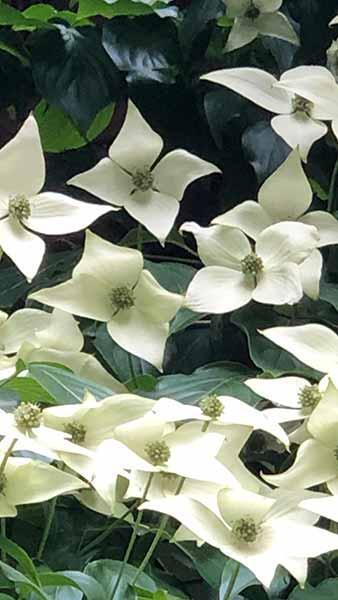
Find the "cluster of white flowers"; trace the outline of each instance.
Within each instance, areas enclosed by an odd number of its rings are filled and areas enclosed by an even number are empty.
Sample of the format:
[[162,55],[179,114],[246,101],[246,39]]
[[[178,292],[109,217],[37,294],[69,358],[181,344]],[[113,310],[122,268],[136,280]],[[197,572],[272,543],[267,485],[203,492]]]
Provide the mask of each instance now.
[[[312,191],[302,166],[313,143],[329,130],[323,121],[332,121],[332,132],[338,137],[338,84],[325,67],[297,67],[283,74],[279,81],[271,75],[255,68],[228,69],[207,74],[202,78],[226,86],[275,114],[270,125],[293,148],[286,160],[260,187],[258,201],[248,200],[216,218],[207,228],[190,221],[182,225],[181,234],[192,233],[204,266],[194,276],[184,296],[164,289],[145,267],[142,251],[113,244],[86,229],[83,255],[66,282],[33,292],[28,298],[54,308],[53,313],[31,307],[0,315],[0,379],[14,377],[19,363],[39,361],[59,363],[109,388],[113,395],[99,401],[87,392],[81,404],[43,408],[33,403],[21,403],[13,413],[0,412],[0,517],[15,517],[17,505],[38,502],[71,492],[87,507],[108,516],[122,514],[126,502],[138,500],[138,511],[153,510],[174,517],[180,524],[171,541],[194,540],[198,544],[208,543],[248,567],[266,587],[270,585],[278,564],[283,566],[304,586],[309,558],[338,548],[338,535],[315,525],[321,515],[338,522],[338,337],[329,328],[314,324],[266,330],[260,333],[324,375],[319,382],[291,376],[272,379],[256,378],[245,382],[256,394],[278,406],[261,411],[232,396],[207,395],[198,406],[185,405],[167,397],[156,401],[130,393],[92,356],[83,351],[84,337],[73,315],[106,323],[108,334],[125,350],[147,361],[161,371],[171,321],[183,306],[199,313],[223,314],[237,309],[252,301],[273,305],[297,304],[304,294],[317,300],[323,263],[320,247],[338,243],[338,223],[334,216],[321,210],[307,212],[312,202]],[[37,273],[45,251],[45,242],[34,233],[63,234],[84,229],[106,213],[124,208],[163,245],[174,224],[185,189],[195,179],[220,171],[216,166],[178,148],[159,158],[164,143],[130,100],[125,121],[106,158],[68,182],[93,194],[107,204],[84,203],[59,193],[41,191],[46,175],[38,127],[31,115],[14,138],[0,152],[0,246],[30,282]],[[235,19],[226,50],[233,50],[261,35],[273,35],[297,44],[297,36],[280,9],[283,0],[226,0],[227,16]],[[239,455],[255,429],[274,437],[288,452],[291,442],[300,445],[294,465],[281,474],[263,474],[260,479],[247,469]],[[21,458],[19,451],[28,451],[41,458]],[[325,493],[306,489],[324,483]]]

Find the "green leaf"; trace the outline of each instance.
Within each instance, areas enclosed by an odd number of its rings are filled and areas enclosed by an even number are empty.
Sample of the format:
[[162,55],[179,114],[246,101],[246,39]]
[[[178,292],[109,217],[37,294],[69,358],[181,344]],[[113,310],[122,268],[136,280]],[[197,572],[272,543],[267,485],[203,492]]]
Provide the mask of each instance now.
[[40,600],[50,600],[40,588],[36,584],[23,574],[14,568],[8,565],[2,561],[0,561],[0,567],[4,574],[6,578],[18,585],[35,592]]
[[145,3],[132,0],[119,0],[109,3],[104,0],[79,0],[79,6],[77,15],[78,19],[99,15],[107,18],[111,18],[119,16],[139,16],[151,14],[154,12],[155,7],[160,8],[166,4],[163,2],[155,2],[153,6],[150,6]]
[[54,405],[55,402],[52,396],[35,380],[29,377],[17,377],[5,384],[4,389],[8,389],[16,392],[22,402],[40,403]]
[[331,578],[324,581],[315,588],[307,584],[303,590],[298,586],[294,589],[290,595],[289,594],[288,600],[337,600],[338,578]]
[[210,21],[215,20],[224,14],[225,8],[225,3],[221,0],[192,0],[188,7],[180,29],[180,35],[181,45],[186,49],[190,49],[195,39],[207,26]]
[[92,393],[97,399],[101,399],[111,395],[112,391],[110,389],[73,374],[67,370],[43,363],[29,363],[28,370],[32,378],[38,382],[58,404],[72,404],[81,402],[86,390]]
[[0,600],[13,600],[13,597],[6,594],[0,593]]
[[276,376],[282,375],[288,373],[298,374],[305,377],[315,378],[319,378],[320,374],[306,366],[298,360],[275,344],[274,344],[259,333],[259,330],[277,326],[287,326],[291,325],[291,319],[283,316],[278,313],[270,307],[257,304],[251,304],[237,311],[231,316],[231,321],[246,333],[248,340],[250,356],[256,366]]
[[92,123],[98,112],[117,98],[120,93],[120,75],[103,49],[98,31],[94,30],[90,27],[84,27],[77,29],[57,23],[53,30],[40,31],[35,35],[32,47],[32,69],[36,87],[48,104],[60,108],[75,122],[82,132],[86,132]]
[[315,180],[311,178],[309,180],[313,193],[317,195],[319,199],[326,202],[328,199],[328,192],[324,190],[322,186]]
[[58,11],[54,7],[49,4],[44,4],[40,3],[29,7],[22,12],[22,15],[26,18],[34,19],[39,20],[44,22],[48,22],[52,18],[56,17],[58,15]]
[[72,121],[64,111],[54,106],[49,106],[45,100],[41,100],[34,110],[34,114],[37,120],[43,148],[47,152],[51,152],[56,153],[68,150],[81,148],[97,137],[110,123],[114,109],[114,105],[110,104],[99,112],[96,116],[85,137],[80,132],[75,126]]
[[39,577],[34,565],[28,554],[25,551],[25,550],[15,543],[5,537],[1,535],[0,538],[0,548],[7,554],[14,558],[31,581],[38,585],[39,585]]
[[323,301],[324,300],[330,304],[338,311],[338,285],[334,284],[326,283],[321,283],[320,290],[320,297]]
[[219,588],[225,563],[228,559],[226,557],[221,551],[206,544],[200,547],[196,546],[196,544],[191,542],[185,542],[176,544],[192,561],[196,569],[203,579],[213,588]]
[[[101,585],[106,595],[106,598],[110,598],[122,565],[122,561],[117,561],[106,559],[105,559],[92,562],[87,565],[84,572],[98,581]],[[117,592],[114,597],[114,600],[131,600],[135,597],[130,587],[130,584],[138,570],[134,566],[127,564]],[[142,573],[137,580],[138,584],[143,588],[150,591],[156,591],[156,587],[151,578],[144,573]]]
[[10,6],[1,2],[0,7],[0,25],[16,25],[27,24],[27,21],[21,12]]
[[[246,589],[246,588],[259,583],[257,579],[249,569],[232,559],[227,559],[222,575],[221,585],[219,591],[219,600],[223,600],[224,596],[229,600],[237,600],[238,594]],[[235,575],[236,575],[235,583],[229,596],[226,596],[226,592],[228,591],[230,582]],[[238,566],[239,568],[237,573]]]
[[148,17],[131,21],[130,20],[114,21],[104,24],[102,41],[104,48],[114,63],[121,71],[126,72],[126,80],[130,83],[146,81],[154,81],[169,84],[175,82],[177,67],[180,60],[178,49],[177,32],[175,25],[169,19],[161,19],[155,15],[152,17]]
[[178,374],[159,377],[155,391],[148,394],[154,398],[160,398],[164,396],[175,399],[185,404],[198,404],[202,398],[212,393],[234,396],[254,406],[259,401],[259,397],[250,390],[242,382],[251,377],[255,377],[256,372],[240,364],[228,362],[219,362],[199,368],[189,375]]
[[106,600],[106,596],[103,588],[101,584],[93,577],[85,573],[77,571],[64,571],[60,573],[73,580],[86,596],[87,600]]

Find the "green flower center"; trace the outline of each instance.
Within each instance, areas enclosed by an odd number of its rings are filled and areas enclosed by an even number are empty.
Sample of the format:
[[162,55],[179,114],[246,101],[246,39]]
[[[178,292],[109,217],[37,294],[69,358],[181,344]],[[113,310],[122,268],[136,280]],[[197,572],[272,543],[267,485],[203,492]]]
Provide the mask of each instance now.
[[222,415],[224,411],[224,407],[218,396],[216,394],[212,394],[201,401],[199,405],[202,411],[203,415],[211,418],[212,419],[218,419]]
[[27,218],[31,215],[31,211],[29,201],[24,195],[19,194],[9,200],[9,205],[8,209],[9,215],[19,220],[20,221]]
[[245,543],[250,544],[256,541],[261,530],[260,526],[250,517],[245,517],[237,520],[233,523],[232,528],[232,532],[236,539]]
[[264,269],[264,265],[262,259],[253,252],[244,257],[241,261],[242,271],[245,275],[252,275],[256,276],[258,274]]
[[129,309],[135,305],[135,299],[134,294],[132,289],[126,286],[122,286],[112,290],[111,295],[111,301],[114,309],[119,310],[124,310]]
[[41,423],[42,416],[42,412],[40,408],[36,404],[22,402],[16,409],[14,412],[14,416],[17,426],[26,429],[30,428],[39,427]]
[[154,181],[154,177],[150,169],[145,169],[139,170],[132,174],[132,180],[133,184],[137,190],[143,191],[147,191],[152,188]]
[[65,432],[71,435],[71,439],[73,443],[79,444],[83,443],[85,439],[86,435],[86,428],[80,423],[74,420],[74,421],[67,423],[64,429]]
[[251,4],[245,13],[245,17],[254,20],[259,17],[260,13],[260,10],[253,4],[255,3],[251,3]]
[[155,441],[147,443],[145,447],[145,451],[147,455],[150,462],[155,466],[164,466],[170,458],[170,450],[166,442],[162,441]]
[[0,475],[0,494],[3,494],[7,483],[7,476],[6,478],[5,474],[1,474],[3,475]]
[[296,94],[292,100],[292,105],[294,114],[295,113],[304,114],[309,117],[311,117],[311,115],[313,107],[313,103],[310,101]]
[[322,394],[319,390],[318,385],[309,385],[303,387],[303,389],[299,392],[298,397],[302,408],[307,409],[314,409],[322,398]]

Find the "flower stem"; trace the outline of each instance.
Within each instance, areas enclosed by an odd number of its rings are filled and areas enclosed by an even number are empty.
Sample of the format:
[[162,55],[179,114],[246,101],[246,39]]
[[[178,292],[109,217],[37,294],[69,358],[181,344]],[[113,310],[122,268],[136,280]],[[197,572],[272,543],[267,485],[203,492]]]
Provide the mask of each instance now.
[[[142,517],[142,511],[139,511],[135,522],[133,530],[126,552],[124,556],[122,565],[116,582],[109,600],[113,600],[117,591],[128,561],[134,547]],[[154,473],[150,473],[149,477],[142,496],[141,503],[145,501],[153,479]]]
[[[1,536],[6,537],[6,518],[1,518],[0,521]],[[1,560],[4,562],[6,562],[7,556],[5,551],[2,547],[1,552]]]
[[138,499],[122,516],[118,518],[100,534],[88,543],[88,544],[81,548],[81,554],[85,554],[89,551],[107,538],[115,528],[119,526],[134,509],[141,503]]
[[48,509],[45,525],[42,536],[39,546],[36,558],[41,561],[50,532],[55,512],[57,500],[57,496],[51,500],[49,504]]
[[[169,515],[163,515],[160,522],[159,527],[153,540],[146,554],[138,568],[137,572],[131,582],[131,586],[135,584],[138,578],[144,570],[148,564],[166,528],[169,519]],[[182,477],[180,482],[175,493],[176,497],[180,492],[184,484],[185,479],[186,478]]]
[[4,455],[2,460],[0,464],[0,479],[3,474],[8,460],[17,441],[17,439],[13,439],[7,450]]
[[137,251],[138,249],[141,253],[142,251],[142,244],[143,240],[142,229],[142,224],[140,223],[138,223],[137,230]]
[[237,564],[233,572],[226,590],[225,593],[223,600],[230,600],[233,589],[240,569],[240,563],[237,563]]
[[130,371],[132,383],[135,390],[137,387],[137,381],[136,374],[132,360],[131,354],[129,352],[128,355],[128,363]]
[[332,174],[330,184],[327,209],[329,213],[333,214],[335,210],[335,191],[336,183],[338,172],[338,160],[337,158]]

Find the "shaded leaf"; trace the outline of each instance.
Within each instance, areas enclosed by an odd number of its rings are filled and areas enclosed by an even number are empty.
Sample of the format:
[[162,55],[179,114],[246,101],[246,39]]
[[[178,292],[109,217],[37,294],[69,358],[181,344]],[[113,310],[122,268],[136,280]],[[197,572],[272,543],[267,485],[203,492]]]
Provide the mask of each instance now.
[[[122,565],[122,561],[117,561],[106,559],[90,562],[85,569],[85,574],[89,575],[98,581],[102,587],[105,593],[107,598],[110,598]],[[118,589],[114,596],[114,600],[131,600],[135,597],[130,587],[130,584],[137,572],[137,568],[131,565],[127,564]],[[142,573],[137,580],[138,585],[147,590],[152,591],[156,591],[156,587],[151,578],[144,573]]]
[[243,148],[250,163],[254,169],[259,183],[266,179],[270,175],[284,162],[291,151],[291,149],[281,137],[275,133],[268,121],[261,121],[247,128],[242,137]]

